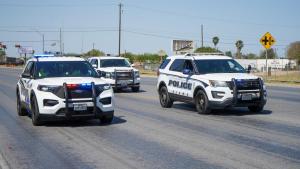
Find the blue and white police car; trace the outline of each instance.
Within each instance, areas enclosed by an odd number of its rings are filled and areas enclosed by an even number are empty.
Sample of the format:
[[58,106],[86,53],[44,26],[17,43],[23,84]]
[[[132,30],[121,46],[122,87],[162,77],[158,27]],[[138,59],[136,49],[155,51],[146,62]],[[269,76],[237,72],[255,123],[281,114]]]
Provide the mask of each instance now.
[[159,76],[158,77],[157,87],[161,106],[167,108],[172,106],[174,101],[180,101],[195,104],[196,108],[199,113],[208,113],[213,109],[223,109],[229,107],[248,107],[249,111],[257,112],[262,111],[267,100],[267,94],[263,79],[248,73],[250,70],[246,70],[237,62],[232,58],[218,54],[206,54],[191,54],[172,56],[168,57],[161,65],[158,72]]
[[84,59],[75,57],[57,57],[50,54],[46,55],[35,55],[32,59],[28,60],[24,69],[16,86],[17,106],[18,114],[21,116],[29,114],[31,115],[33,125],[41,125],[43,122],[56,119],[89,119],[97,118],[103,123],[111,123],[114,116],[114,95],[111,86],[99,78],[99,76],[90,63]]

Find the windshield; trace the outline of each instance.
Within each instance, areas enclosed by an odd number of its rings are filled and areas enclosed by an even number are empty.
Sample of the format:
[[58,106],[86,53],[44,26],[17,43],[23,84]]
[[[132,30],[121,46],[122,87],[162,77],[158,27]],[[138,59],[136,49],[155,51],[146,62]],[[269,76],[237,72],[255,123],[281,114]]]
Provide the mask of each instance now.
[[130,67],[130,63],[125,59],[104,59],[100,61],[100,67]]
[[200,74],[219,73],[246,73],[245,69],[237,62],[235,60],[231,59],[227,59],[225,60],[195,60],[196,65],[198,70]]
[[97,73],[95,71],[88,62],[84,61],[60,61],[56,62],[52,61],[48,61],[44,62],[37,62],[36,73],[36,77],[39,78],[58,77],[97,77]]

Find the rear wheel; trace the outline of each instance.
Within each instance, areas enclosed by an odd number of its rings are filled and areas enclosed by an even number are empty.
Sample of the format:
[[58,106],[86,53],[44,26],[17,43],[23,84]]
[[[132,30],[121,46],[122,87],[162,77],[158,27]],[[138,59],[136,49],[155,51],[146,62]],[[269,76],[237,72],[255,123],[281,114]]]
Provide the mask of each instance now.
[[17,111],[19,116],[23,116],[27,115],[27,113],[26,109],[23,108],[21,102],[20,98],[19,91],[17,91]]
[[263,110],[264,106],[258,105],[254,106],[249,106],[248,109],[252,112],[261,112]]
[[172,107],[173,103],[173,99],[172,101],[170,97],[166,86],[162,86],[159,90],[159,97],[161,106],[165,108],[169,108]]
[[195,98],[195,102],[196,108],[199,114],[207,114],[211,112],[211,111],[208,106],[208,100],[205,92],[201,90],[200,90],[196,93]]
[[112,114],[102,115],[104,116],[100,117],[100,122],[103,124],[111,124],[113,120],[114,116],[114,113],[110,113]]
[[139,92],[140,88],[139,86],[137,87],[133,87],[131,88],[133,92]]
[[37,101],[35,96],[32,96],[31,103],[31,115],[32,123],[34,126],[38,126],[42,124],[39,112],[39,109]]

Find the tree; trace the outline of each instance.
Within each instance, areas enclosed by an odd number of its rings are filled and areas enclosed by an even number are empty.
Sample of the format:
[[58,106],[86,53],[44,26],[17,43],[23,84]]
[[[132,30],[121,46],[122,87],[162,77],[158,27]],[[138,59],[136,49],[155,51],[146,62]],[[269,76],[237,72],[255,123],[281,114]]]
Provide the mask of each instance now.
[[208,47],[200,47],[201,48],[197,48],[195,51],[195,53],[219,53],[222,52],[214,48]]
[[237,56],[235,56],[239,59],[241,59],[241,51],[244,46],[244,45],[242,40],[237,40],[237,42],[235,43],[237,50]]
[[4,62],[5,56],[6,54],[4,50],[2,49],[0,49],[0,63]]
[[225,54],[227,56],[232,57],[232,52],[230,51],[226,51]]
[[257,55],[253,53],[251,53],[244,55],[244,58],[247,59],[256,59],[259,57]]
[[216,47],[219,42],[219,38],[216,36],[217,37],[213,37],[212,41],[215,47],[216,49]]
[[297,41],[292,43],[288,46],[287,55],[289,59],[296,59],[299,65],[300,63],[300,41]]
[[[268,59],[273,59],[277,58],[277,55],[273,48],[269,48],[271,49],[267,49],[267,53],[268,52],[267,54],[268,56],[267,55]],[[265,59],[266,57],[266,50],[264,50],[260,52],[259,58],[261,59]]]
[[104,56],[105,54],[105,53],[101,51],[96,49],[93,49],[89,51],[85,54],[86,57],[91,56]]

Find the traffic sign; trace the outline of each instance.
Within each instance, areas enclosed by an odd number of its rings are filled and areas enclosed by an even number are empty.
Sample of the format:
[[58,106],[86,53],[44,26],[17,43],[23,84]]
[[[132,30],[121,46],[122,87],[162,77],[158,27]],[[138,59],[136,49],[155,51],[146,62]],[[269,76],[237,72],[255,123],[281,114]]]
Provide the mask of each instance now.
[[276,41],[274,37],[268,32],[266,33],[261,37],[260,42],[263,46],[267,49],[271,48],[272,44],[273,46]]

